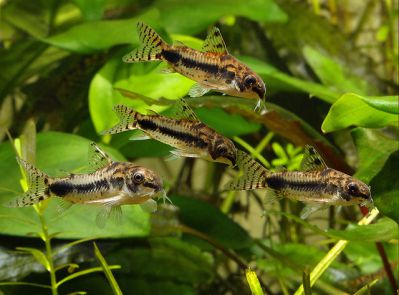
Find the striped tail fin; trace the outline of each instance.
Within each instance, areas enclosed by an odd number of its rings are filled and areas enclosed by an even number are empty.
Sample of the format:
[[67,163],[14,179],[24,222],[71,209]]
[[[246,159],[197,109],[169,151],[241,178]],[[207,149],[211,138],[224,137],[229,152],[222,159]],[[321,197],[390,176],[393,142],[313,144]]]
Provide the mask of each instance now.
[[142,45],[134,50],[127,54],[122,58],[123,62],[130,63],[144,61],[148,61],[161,60],[161,53],[163,48],[167,46],[167,45],[155,31],[150,27],[142,22],[138,22],[137,26],[137,30],[139,35],[139,38],[142,43]]
[[138,114],[137,112],[130,108],[124,105],[120,104],[119,104],[114,107],[114,111],[120,120],[119,123],[110,129],[101,132],[102,135],[107,134],[112,134],[119,133],[130,130],[136,129],[136,118]]
[[265,185],[266,178],[270,171],[265,168],[257,162],[248,154],[242,151],[237,151],[237,166],[244,172],[243,176],[225,185],[225,189],[230,190],[252,190],[257,189],[266,188],[266,183]]
[[33,205],[38,203],[50,197],[48,186],[51,181],[50,177],[36,168],[32,165],[22,159],[17,157],[17,161],[24,171],[26,175],[28,182],[28,191],[23,194],[25,195],[18,197],[6,204],[7,207],[24,207]]

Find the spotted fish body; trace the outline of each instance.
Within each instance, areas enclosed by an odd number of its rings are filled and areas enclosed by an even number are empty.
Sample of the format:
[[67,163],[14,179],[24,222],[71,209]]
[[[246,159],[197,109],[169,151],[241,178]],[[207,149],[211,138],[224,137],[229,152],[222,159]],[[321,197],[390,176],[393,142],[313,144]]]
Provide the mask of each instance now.
[[235,166],[237,149],[232,142],[195,118],[192,112],[192,118],[175,119],[159,115],[144,115],[139,113],[124,105],[116,105],[114,109],[120,121],[117,125],[109,130],[103,132],[103,134],[111,134],[123,132],[129,130],[139,129],[152,138],[167,144],[177,149],[171,152],[176,155],[187,157],[195,157],[205,159],[210,161],[223,163]]
[[243,153],[238,156],[237,165],[245,171],[245,177],[227,185],[227,189],[238,190],[246,190],[267,188],[271,192],[277,197],[282,197],[303,202],[309,205],[303,213],[302,217],[306,218],[309,214],[318,209],[330,205],[339,206],[362,205],[368,205],[372,203],[370,188],[362,182],[344,173],[327,167],[322,159],[313,147],[307,146],[305,149],[305,154],[301,166],[303,171],[293,171],[271,172],[266,169],[247,155]]
[[159,60],[167,62],[172,72],[177,72],[197,82],[188,94],[193,97],[201,96],[210,90],[214,90],[228,95],[246,98],[258,99],[258,108],[265,96],[266,90],[265,84],[259,76],[247,66],[228,53],[226,46],[220,32],[217,28],[213,28],[208,35],[204,43],[202,52],[182,45],[169,45],[161,39],[159,35],[150,27],[140,22],[138,28],[139,37],[143,44],[138,48],[123,57],[124,62],[154,61]]
[[[113,212],[119,216],[121,213],[120,205],[137,204],[145,204],[155,209],[156,204],[153,198],[157,197],[163,190],[162,180],[154,171],[128,162],[113,162],[99,147],[93,143],[90,146],[89,154],[90,153],[91,168],[95,169],[95,172],[84,174],[72,174],[68,176],[59,178],[54,178],[45,174],[24,160],[16,158],[20,165],[25,171],[28,179],[29,189],[24,195],[13,200],[7,205],[10,207],[23,207],[33,205],[51,197],[56,197],[67,208],[73,204],[96,205],[101,206],[105,212],[100,212],[102,217],[106,217]],[[104,226],[104,220],[98,220],[98,224]]]

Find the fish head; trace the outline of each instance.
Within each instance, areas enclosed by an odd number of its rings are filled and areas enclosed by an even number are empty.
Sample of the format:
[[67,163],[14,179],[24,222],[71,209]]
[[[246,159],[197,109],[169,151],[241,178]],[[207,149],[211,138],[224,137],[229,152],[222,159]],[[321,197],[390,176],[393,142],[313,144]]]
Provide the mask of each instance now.
[[236,165],[237,155],[237,150],[235,146],[232,141],[225,137],[217,134],[215,138],[209,146],[208,151],[213,161],[217,162],[224,163],[230,166],[234,166]]
[[265,84],[259,75],[249,69],[241,75],[237,75],[233,83],[233,84],[238,92],[238,96],[246,98],[256,98],[260,100],[264,100],[266,92],[266,88]]
[[352,177],[348,177],[344,183],[343,191],[343,195],[345,199],[351,202],[352,202],[363,205],[368,205],[366,206],[373,204],[373,200],[371,196],[371,194],[370,187],[361,181]]
[[163,184],[162,180],[157,173],[151,170],[144,167],[138,166],[133,166],[127,175],[126,183],[127,181],[127,186],[131,193],[135,195],[146,196],[153,196],[158,194],[163,191]]

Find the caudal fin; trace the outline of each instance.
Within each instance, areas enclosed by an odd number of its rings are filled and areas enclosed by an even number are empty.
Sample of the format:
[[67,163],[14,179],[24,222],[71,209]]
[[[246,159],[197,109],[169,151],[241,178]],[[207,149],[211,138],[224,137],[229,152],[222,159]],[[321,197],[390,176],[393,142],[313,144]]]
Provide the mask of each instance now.
[[135,129],[136,129],[136,118],[138,114],[137,112],[136,112],[132,109],[124,105],[120,104],[119,104],[114,107],[114,111],[118,117],[120,121],[119,123],[110,129],[101,132],[101,134],[113,134]]
[[153,61],[161,59],[161,53],[163,48],[167,45],[156,32],[150,27],[142,22],[138,22],[137,26],[137,30],[139,35],[139,38],[142,43],[142,45],[134,50],[127,54],[122,58],[123,62],[130,63],[144,61]]
[[243,175],[234,181],[230,182],[231,183],[226,184],[225,189],[230,190],[252,190],[256,189],[267,188],[265,183],[266,177],[270,172],[265,168],[257,162],[248,154],[242,151],[237,151],[237,166],[243,171]]
[[28,182],[28,191],[23,194],[25,195],[18,197],[6,204],[7,207],[24,207],[33,205],[38,203],[50,197],[50,195],[47,189],[49,184],[51,180],[50,177],[45,174],[24,160],[17,157],[17,161],[24,171],[26,175]]

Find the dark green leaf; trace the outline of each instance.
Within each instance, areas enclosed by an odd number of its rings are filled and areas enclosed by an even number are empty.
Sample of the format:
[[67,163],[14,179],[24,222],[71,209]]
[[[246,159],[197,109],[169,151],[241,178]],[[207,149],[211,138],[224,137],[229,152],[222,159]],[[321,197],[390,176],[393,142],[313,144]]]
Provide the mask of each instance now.
[[385,135],[381,131],[362,128],[356,128],[351,133],[358,151],[359,159],[360,164],[355,176],[368,184],[374,176],[380,171],[391,154],[399,149],[399,143],[396,141]]
[[371,188],[374,198],[375,204],[380,211],[385,215],[393,219],[399,224],[399,212],[397,209],[399,206],[399,183],[396,171],[397,167],[399,167],[399,153],[398,151],[390,155],[390,157],[386,160],[385,164],[378,174],[374,177],[370,183]]
[[118,273],[128,273],[134,277],[139,277],[146,278],[150,281],[152,280],[157,281],[161,280],[165,281],[174,280],[178,282],[193,283],[204,283],[210,280],[213,276],[213,258],[209,253],[201,251],[198,247],[180,240],[181,239],[168,237],[166,238],[153,238],[149,239],[150,244],[150,248],[134,247],[125,248],[107,255],[107,259],[109,263],[121,264],[122,270]]
[[207,203],[188,197],[181,197],[173,196],[172,199],[173,203],[180,209],[179,214],[179,218],[182,223],[205,234],[226,247],[233,249],[240,249],[249,247],[252,243],[252,241],[250,237],[244,229],[213,206]]

